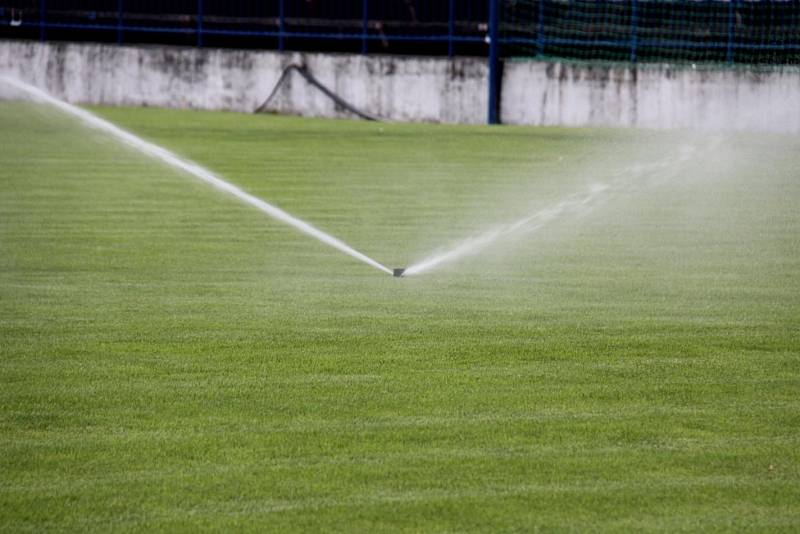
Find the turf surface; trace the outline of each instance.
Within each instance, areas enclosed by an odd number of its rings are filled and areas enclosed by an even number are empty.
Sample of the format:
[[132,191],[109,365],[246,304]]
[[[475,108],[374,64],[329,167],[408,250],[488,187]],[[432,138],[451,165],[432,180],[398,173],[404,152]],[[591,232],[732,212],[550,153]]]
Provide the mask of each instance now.
[[205,165],[245,189],[307,220],[390,266],[403,266],[474,232],[548,206],[594,183],[615,183],[597,206],[423,276],[397,280],[267,218],[262,214],[38,105],[0,102],[0,531],[85,530],[375,530],[436,531],[581,530],[800,530],[800,139],[770,136],[695,137],[641,132],[403,125],[138,109],[96,109],[99,115]]

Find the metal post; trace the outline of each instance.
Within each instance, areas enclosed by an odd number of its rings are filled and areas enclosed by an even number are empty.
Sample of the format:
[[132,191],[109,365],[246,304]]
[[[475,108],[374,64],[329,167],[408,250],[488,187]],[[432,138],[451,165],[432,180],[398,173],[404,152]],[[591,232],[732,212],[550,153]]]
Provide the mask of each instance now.
[[637,4],[637,0],[631,0],[631,29],[630,52],[630,59],[631,63],[636,63],[637,59],[637,33],[638,25]]
[[196,46],[202,48],[203,46],[203,0],[197,0],[197,18],[196,39],[197,37]]
[[544,55],[545,44],[544,33],[545,2],[545,0],[539,0],[538,24],[537,37],[537,56],[540,57]]
[[117,44],[122,46],[123,40],[123,0],[118,0],[117,7]]
[[283,52],[285,48],[285,41],[284,37],[285,27],[285,0],[279,0],[279,26],[278,47],[279,51]]
[[361,54],[367,54],[368,48],[368,41],[367,37],[368,33],[368,0],[362,0],[362,27],[361,50]]
[[448,57],[454,57],[454,43],[453,38],[455,31],[455,23],[454,19],[455,15],[454,13],[455,9],[455,0],[449,0],[448,9]]
[[40,16],[39,25],[40,33],[39,37],[42,42],[46,40],[46,0],[40,0]]
[[735,23],[735,19],[736,15],[735,10],[736,4],[735,0],[729,0],[728,8],[729,12],[728,36],[727,43],[726,60],[728,64],[733,64],[734,60]]
[[488,101],[488,124],[499,124],[499,63],[498,58],[499,54],[498,19],[498,4],[499,0],[489,0],[489,14],[488,33],[489,47],[488,68],[489,72]]

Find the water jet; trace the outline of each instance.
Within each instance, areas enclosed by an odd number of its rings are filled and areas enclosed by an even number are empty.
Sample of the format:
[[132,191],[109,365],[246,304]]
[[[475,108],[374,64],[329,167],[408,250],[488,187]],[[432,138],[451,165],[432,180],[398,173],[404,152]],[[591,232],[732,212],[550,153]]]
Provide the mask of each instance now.
[[76,118],[88,126],[104,133],[126,145],[152,158],[159,160],[173,168],[178,169],[216,188],[261,211],[272,218],[284,223],[352,257],[386,273],[393,273],[389,268],[333,236],[267,202],[248,193],[217,175],[210,170],[192,161],[183,158],[163,147],[145,140],[83,109],[59,99],[36,87],[9,76],[0,75],[0,81],[25,93],[35,100],[52,106]]

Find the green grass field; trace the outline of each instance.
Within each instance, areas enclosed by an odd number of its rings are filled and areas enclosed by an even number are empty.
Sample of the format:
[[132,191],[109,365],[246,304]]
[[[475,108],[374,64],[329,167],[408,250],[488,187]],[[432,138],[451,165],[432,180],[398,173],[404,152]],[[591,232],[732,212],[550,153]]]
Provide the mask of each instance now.
[[0,531],[390,530],[424,532],[570,530],[798,531],[800,516],[800,139],[765,135],[708,137],[648,132],[388,124],[146,109],[95,109],[101,116],[212,169],[242,188],[330,232],[390,267],[403,266],[483,229],[548,206],[594,182],[623,181],[583,214],[556,218],[545,227],[424,275],[398,280],[343,255],[198,182],[39,105],[0,102]]

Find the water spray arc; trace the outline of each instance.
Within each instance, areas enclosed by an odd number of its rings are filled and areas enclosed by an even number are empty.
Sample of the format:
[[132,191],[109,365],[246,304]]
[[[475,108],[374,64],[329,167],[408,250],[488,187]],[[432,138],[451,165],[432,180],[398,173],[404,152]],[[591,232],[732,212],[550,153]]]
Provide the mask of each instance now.
[[[689,142],[678,147],[676,153],[669,153],[662,157],[653,161],[620,167],[616,171],[608,183],[594,183],[581,193],[569,196],[557,203],[516,220],[495,226],[486,231],[473,235],[454,244],[448,249],[441,250],[404,269],[401,276],[415,276],[435,269],[478,253],[500,240],[537,231],[557,218],[584,213],[605,196],[615,193],[630,192],[636,189],[637,184],[656,183],[670,178],[680,171],[681,166],[692,160],[698,152],[697,144]],[[713,152],[724,140],[718,136],[711,139],[706,151]],[[641,180],[648,176],[646,182]]]
[[395,274],[392,270],[348,245],[342,241],[318,229],[306,222],[246,192],[221,178],[208,169],[196,163],[182,158],[168,150],[145,140],[87,111],[52,96],[40,89],[14,78],[0,75],[0,81],[5,83],[29,95],[36,100],[50,105],[80,120],[88,126],[110,135],[125,144],[153,158],[161,161],[172,167],[183,171],[238,199],[244,203],[254,207],[271,217],[284,223],[348,255],[388,274]]
[[591,208],[598,198],[611,191],[624,190],[629,187],[632,178],[641,174],[657,175],[674,166],[690,160],[696,151],[696,147],[689,145],[682,146],[679,154],[649,163],[621,169],[617,172],[618,178],[606,184],[600,183],[591,184],[585,191],[566,198],[557,203],[516,220],[497,225],[484,232],[475,234],[406,267],[389,268],[353,248],[339,239],[246,192],[221,178],[205,167],[177,155],[167,149],[147,141],[87,111],[56,98],[42,90],[14,78],[0,75],[0,81],[29,95],[35,100],[48,104],[78,119],[88,126],[106,134],[146,155],[184,172],[228,194],[274,218],[354,258],[396,278],[404,278],[420,275],[481,252],[498,241],[537,231],[557,218],[567,215],[577,215]]
[[450,263],[480,252],[501,238],[535,231],[557,217],[566,213],[577,213],[587,208],[597,197],[610,186],[598,183],[592,185],[584,194],[564,200],[548,208],[543,209],[512,222],[497,226],[487,231],[462,240],[451,248],[435,254],[402,270],[399,275],[395,268],[395,276],[415,276],[440,267],[445,264]]

